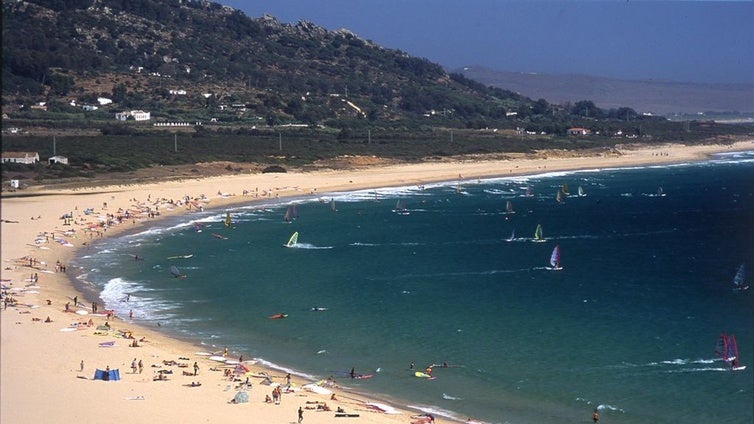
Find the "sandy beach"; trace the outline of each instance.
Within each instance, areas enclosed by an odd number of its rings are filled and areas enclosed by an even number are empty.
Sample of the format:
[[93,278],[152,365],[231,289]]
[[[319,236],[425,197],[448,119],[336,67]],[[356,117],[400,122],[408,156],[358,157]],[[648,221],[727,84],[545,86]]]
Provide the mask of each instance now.
[[[55,189],[34,187],[11,193],[2,192],[2,289],[15,303],[4,302],[1,314],[0,422],[17,423],[74,421],[88,424],[109,421],[206,423],[211,422],[238,423],[242,422],[297,423],[299,407],[305,423],[330,423],[335,417],[365,424],[422,422],[419,411],[404,410],[334,387],[331,394],[308,390],[302,387],[315,382],[292,378],[292,390],[283,389],[280,402],[264,402],[275,385],[288,386],[284,373],[259,367],[250,357],[243,362],[249,372],[197,353],[208,348],[168,337],[151,328],[139,327],[127,317],[108,317],[99,304],[99,314],[92,314],[92,302],[99,301],[76,291],[70,277],[74,270],[64,268],[68,262],[100,237],[110,237],[169,216],[181,215],[197,208],[223,209],[236,205],[289,196],[325,196],[329,192],[393,186],[409,186],[441,181],[464,181],[495,177],[572,170],[678,163],[704,160],[712,153],[754,150],[754,139],[732,143],[691,146],[672,144],[639,147],[628,145],[583,156],[561,152],[514,156],[504,160],[476,157],[453,161],[360,167],[344,170],[235,175],[146,184],[96,185],[75,189]],[[118,382],[94,380],[95,369],[119,369],[120,378]],[[229,403],[239,391],[248,393],[249,403]],[[238,361],[245,352],[227,352],[227,360]],[[262,384],[264,372],[271,377],[273,385]],[[133,361],[143,363],[143,369],[131,370]],[[161,373],[167,379],[154,381]],[[251,388],[243,386],[248,377]]]

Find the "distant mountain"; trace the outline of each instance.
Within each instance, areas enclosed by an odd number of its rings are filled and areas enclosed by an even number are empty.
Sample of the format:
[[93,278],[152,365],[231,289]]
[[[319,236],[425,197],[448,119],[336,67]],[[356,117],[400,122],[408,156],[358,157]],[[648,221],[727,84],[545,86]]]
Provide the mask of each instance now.
[[674,114],[695,114],[701,112],[729,112],[754,113],[754,84],[708,84],[645,80],[625,80],[583,75],[564,75],[525,73],[498,71],[482,67],[470,66],[457,71],[467,77],[487,85],[504,88],[533,99],[544,99],[551,103],[561,104],[572,103],[583,100],[592,100],[598,107],[607,109],[625,106],[632,108],[640,113],[650,113],[668,116]]

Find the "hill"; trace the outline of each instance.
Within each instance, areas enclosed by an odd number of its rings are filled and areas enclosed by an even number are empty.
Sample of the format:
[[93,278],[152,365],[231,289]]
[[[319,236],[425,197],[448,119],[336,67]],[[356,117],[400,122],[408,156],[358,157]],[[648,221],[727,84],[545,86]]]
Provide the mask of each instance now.
[[79,106],[94,104],[100,96],[113,100],[114,104],[106,109],[111,118],[114,112],[134,108],[152,111],[153,117],[171,120],[237,122],[269,124],[292,123],[309,125],[342,123],[354,118],[382,122],[384,126],[397,121],[427,120],[427,115],[443,118],[445,124],[456,127],[502,125],[507,112],[532,102],[510,91],[485,89],[459,75],[446,73],[439,65],[363,40],[347,30],[330,31],[309,22],[283,24],[268,15],[254,20],[237,10],[206,1],[157,0],[3,0],[3,108],[6,113],[17,112],[13,107],[46,101],[47,110],[71,112],[70,99],[75,99]]
[[625,80],[583,75],[559,75],[496,71],[482,67],[469,66],[458,71],[467,77],[487,85],[505,88],[530,98],[545,98],[548,102],[561,104],[588,99],[593,101],[597,106],[606,109],[627,106],[641,113],[650,113],[667,116],[677,114],[724,113],[738,112],[745,114],[754,114],[754,84],[707,84],[646,80]]
[[[627,138],[635,142],[685,141],[689,142],[749,132],[746,128],[703,122],[681,125],[653,116],[645,116],[626,106],[601,109],[590,99],[562,105],[533,99],[503,88],[489,86],[425,60],[366,41],[347,30],[330,31],[307,21],[284,25],[272,17],[250,18],[238,10],[204,0],[3,0],[2,152],[38,151],[43,161],[54,154],[66,155],[70,166],[3,166],[3,176],[29,170],[38,178],[97,175],[106,172],[127,172],[156,166],[181,166],[206,162],[255,163],[265,166],[305,166],[349,155],[408,161],[451,156],[532,151],[538,149],[606,148]],[[568,131],[572,126],[585,128],[576,135]]]

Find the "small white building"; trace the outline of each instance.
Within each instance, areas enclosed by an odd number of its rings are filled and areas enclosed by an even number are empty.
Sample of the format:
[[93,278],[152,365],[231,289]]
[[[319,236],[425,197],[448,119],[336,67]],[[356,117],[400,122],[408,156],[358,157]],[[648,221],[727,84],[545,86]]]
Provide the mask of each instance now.
[[97,100],[100,105],[102,106],[113,103],[112,102],[112,100],[108,98],[100,97]]
[[48,165],[52,165],[57,163],[59,164],[68,165],[68,158],[64,156],[58,155],[48,158]]
[[126,111],[117,113],[115,115],[116,120],[125,121],[131,118],[137,121],[143,121],[151,119],[151,112],[145,112],[141,110],[134,110],[130,111]]
[[579,127],[575,127],[567,129],[567,134],[570,135],[587,135],[591,133],[592,132],[588,129]]
[[30,164],[34,164],[39,162],[39,156],[38,152],[2,152],[2,163],[13,163]]

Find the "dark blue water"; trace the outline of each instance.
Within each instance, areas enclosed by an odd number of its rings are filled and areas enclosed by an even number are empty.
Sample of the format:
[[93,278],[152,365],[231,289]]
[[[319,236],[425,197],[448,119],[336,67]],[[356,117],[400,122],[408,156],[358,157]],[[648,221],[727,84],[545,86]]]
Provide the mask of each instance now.
[[[327,194],[324,199],[294,199],[300,217],[290,224],[283,221],[286,203],[232,208],[233,228],[224,227],[225,210],[168,219],[150,230],[102,242],[77,262],[86,272],[81,281],[99,291],[104,302],[123,316],[132,308],[137,321],[207,345],[205,350],[228,349],[316,379],[334,375],[341,385],[406,405],[462,419],[469,417],[491,422],[581,422],[599,407],[605,421],[627,423],[752,423],[754,391],[754,290],[733,293],[732,278],[741,263],[754,270],[754,154],[736,154],[701,163],[666,167],[605,170],[442,184],[425,187]],[[712,353],[720,332],[735,333],[744,370],[732,372]],[[433,369],[434,380],[414,377],[410,363],[420,369],[447,361],[450,367]],[[554,246],[560,246],[562,271],[547,270]],[[353,368],[374,378],[353,381],[343,373]],[[565,183],[571,194],[559,205],[554,194]],[[531,242],[536,225],[543,225],[545,242]],[[282,247],[295,230],[300,234],[297,248]],[[399,199],[405,200],[408,215],[393,213]],[[175,279],[168,270],[175,264],[187,278]],[[506,200],[511,200],[516,213],[506,213]],[[274,320],[267,317],[284,311],[286,319]],[[526,187],[532,187],[533,197],[525,197]],[[587,196],[575,195],[581,185]],[[133,261],[133,253],[146,260]],[[130,303],[121,301],[130,292]],[[328,199],[335,198],[335,212]]]

